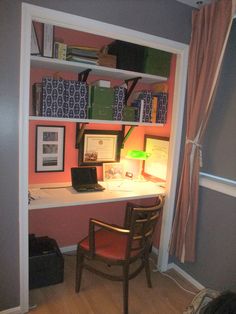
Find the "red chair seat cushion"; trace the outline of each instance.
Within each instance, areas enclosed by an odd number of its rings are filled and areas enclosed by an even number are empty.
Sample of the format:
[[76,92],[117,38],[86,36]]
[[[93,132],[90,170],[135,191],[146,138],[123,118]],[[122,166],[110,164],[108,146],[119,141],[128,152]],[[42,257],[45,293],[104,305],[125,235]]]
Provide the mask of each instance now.
[[[110,259],[119,260],[124,260],[126,251],[127,241],[128,238],[126,234],[122,234],[115,232],[108,231],[108,230],[101,229],[95,232],[95,254],[102,257]],[[84,249],[85,250],[89,251],[89,239],[88,237],[86,238],[80,242],[80,247]]]

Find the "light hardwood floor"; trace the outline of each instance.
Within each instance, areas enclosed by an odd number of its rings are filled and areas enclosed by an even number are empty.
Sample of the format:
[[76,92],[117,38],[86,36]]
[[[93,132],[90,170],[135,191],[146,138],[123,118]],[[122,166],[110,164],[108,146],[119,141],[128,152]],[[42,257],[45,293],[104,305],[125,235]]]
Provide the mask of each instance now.
[[[30,314],[122,314],[122,283],[111,281],[84,270],[82,280],[81,291],[77,295],[74,290],[75,266],[75,256],[65,256],[64,282],[59,284],[37,289],[30,290],[30,305],[37,305],[36,308],[30,310]],[[129,314],[178,314],[182,313],[186,306],[190,303],[194,296],[184,291],[177,286],[175,282],[158,272],[152,272],[152,278],[153,288],[148,288],[147,285],[144,271],[129,282]],[[198,291],[173,270],[167,273],[172,276],[187,289],[197,293]]]

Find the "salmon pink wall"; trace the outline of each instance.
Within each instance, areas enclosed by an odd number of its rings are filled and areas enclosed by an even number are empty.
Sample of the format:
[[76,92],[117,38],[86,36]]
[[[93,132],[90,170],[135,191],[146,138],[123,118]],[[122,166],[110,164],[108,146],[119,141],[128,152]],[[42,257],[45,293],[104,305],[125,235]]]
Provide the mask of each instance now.
[[[65,207],[31,210],[29,212],[29,232],[33,233],[37,236],[44,236],[46,235],[57,240],[60,247],[74,245],[88,234],[89,219],[92,218],[98,219],[106,222],[119,225],[123,225],[126,202],[115,202],[111,203]],[[156,233],[154,239],[154,246],[158,247],[159,244],[161,221],[159,221],[156,229]],[[136,204],[149,205],[153,204],[155,200],[152,198],[145,200],[135,201]]]
[[[78,151],[75,147],[76,124],[71,122],[44,122],[40,121],[29,121],[29,184],[36,184],[66,182],[71,182],[70,172],[70,168],[78,165]],[[121,224],[124,216],[125,202],[116,202],[110,203],[45,209],[29,210],[29,229],[30,233],[34,233],[38,236],[46,235],[56,239],[60,246],[65,246],[74,245],[87,234],[89,218],[92,217],[112,223]],[[63,172],[55,172],[35,173],[35,145],[36,125],[55,125],[65,126],[65,167]],[[169,86],[169,94],[167,123],[162,127],[136,127],[126,142],[124,149],[121,150],[121,162],[124,162],[125,171],[130,171],[137,175],[138,172],[139,162],[137,162],[125,159],[126,153],[128,149],[144,149],[144,134],[169,137],[170,133],[175,71],[176,59],[173,55],[171,66],[171,74],[168,82]],[[103,37],[71,30],[67,30],[59,28],[55,28],[55,40],[64,41],[68,44],[72,45],[91,46],[99,48],[111,42],[111,39]],[[63,77],[65,79],[77,79],[77,74],[68,72],[56,72],[43,69],[34,69],[31,70],[31,86],[36,82],[40,82],[43,76]],[[112,130],[121,130],[121,126],[105,124],[88,124],[85,129]],[[159,222],[154,241],[154,246],[159,247],[161,221]],[[154,199],[136,201],[136,203],[145,204],[152,204]],[[100,79],[107,79],[102,77],[89,76],[88,83]],[[98,179],[102,181],[102,167],[97,167],[98,173]],[[41,25],[37,24],[37,31],[41,43]],[[112,86],[118,85],[124,82],[117,80],[112,80]],[[136,89],[151,88],[144,85],[138,84]],[[32,93],[30,93],[30,113],[32,113]],[[129,127],[125,127],[127,132]]]

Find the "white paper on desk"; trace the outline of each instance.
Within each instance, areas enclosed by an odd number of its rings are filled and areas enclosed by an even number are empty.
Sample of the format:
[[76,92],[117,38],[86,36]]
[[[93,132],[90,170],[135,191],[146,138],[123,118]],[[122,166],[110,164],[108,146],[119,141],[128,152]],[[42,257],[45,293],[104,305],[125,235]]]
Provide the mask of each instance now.
[[111,191],[120,191],[129,192],[133,191],[133,189],[131,185],[130,186],[129,182],[119,181],[114,181],[110,182],[107,182],[107,189]]

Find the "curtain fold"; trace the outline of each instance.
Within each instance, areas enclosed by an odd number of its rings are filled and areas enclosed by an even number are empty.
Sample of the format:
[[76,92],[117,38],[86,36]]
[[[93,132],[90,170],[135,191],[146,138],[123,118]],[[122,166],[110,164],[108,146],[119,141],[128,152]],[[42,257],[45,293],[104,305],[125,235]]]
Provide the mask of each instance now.
[[192,16],[192,32],[190,44],[187,87],[186,104],[187,108],[186,121],[186,136],[182,170],[174,219],[170,244],[170,254],[173,255],[182,262],[195,262],[195,250],[197,217],[198,201],[199,179],[199,171],[201,163],[201,145],[204,133],[212,108],[216,88],[223,57],[230,31],[233,16],[235,12],[234,4],[235,0],[221,0],[202,7],[199,11],[195,10]]

